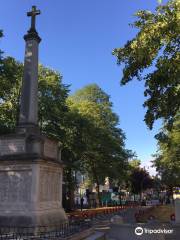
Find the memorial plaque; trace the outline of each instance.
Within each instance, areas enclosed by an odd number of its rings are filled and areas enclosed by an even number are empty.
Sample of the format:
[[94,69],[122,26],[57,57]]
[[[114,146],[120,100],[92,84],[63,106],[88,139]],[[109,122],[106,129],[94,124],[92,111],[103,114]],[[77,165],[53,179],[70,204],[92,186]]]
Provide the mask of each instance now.
[[0,148],[1,150],[0,155],[6,155],[13,154],[24,153],[25,151],[25,140],[23,139],[1,139],[0,142]]
[[26,202],[31,200],[31,187],[32,181],[31,172],[29,171],[0,171],[0,205],[4,202]]
[[61,173],[54,168],[41,168],[40,173],[40,187],[39,198],[40,202],[53,201],[60,201],[60,191],[61,177]]

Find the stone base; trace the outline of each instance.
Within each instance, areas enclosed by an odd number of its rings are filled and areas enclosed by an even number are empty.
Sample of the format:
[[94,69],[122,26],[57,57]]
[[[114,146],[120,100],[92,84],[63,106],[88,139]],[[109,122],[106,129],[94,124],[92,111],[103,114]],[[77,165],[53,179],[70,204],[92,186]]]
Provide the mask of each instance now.
[[0,215],[0,227],[16,227],[14,228],[22,227],[26,227],[24,228],[30,227],[34,228],[39,227],[45,227],[48,229],[55,228],[61,224],[67,221],[67,218],[63,208],[59,209],[40,212],[39,211],[22,213],[17,213],[17,215],[12,215],[11,211],[9,214],[3,215],[5,216]]
[[29,227],[46,226],[48,227],[62,223],[67,221],[67,217],[62,206],[62,167],[60,163],[39,159],[34,160],[0,161],[0,226],[17,227]]
[[61,162],[61,155],[60,142],[57,141],[46,137],[47,136],[40,135],[37,133],[38,134],[20,133],[16,134],[12,134],[1,136],[0,137],[0,161],[17,160],[22,160],[24,161],[29,160],[33,160],[40,159]]

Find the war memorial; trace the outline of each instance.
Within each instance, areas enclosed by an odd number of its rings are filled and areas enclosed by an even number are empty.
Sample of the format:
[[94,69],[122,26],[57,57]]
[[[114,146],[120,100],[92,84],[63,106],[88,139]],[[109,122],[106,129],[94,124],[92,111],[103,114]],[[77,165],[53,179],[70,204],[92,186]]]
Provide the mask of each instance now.
[[31,26],[24,38],[26,44],[25,49],[24,72],[23,76],[20,107],[19,120],[16,129],[16,134],[0,136],[0,218],[1,226],[43,226],[52,225],[57,223],[66,221],[67,217],[62,206],[62,183],[63,169],[61,159],[61,152],[60,143],[41,135],[38,125],[38,48],[41,40],[35,27],[35,17],[41,13],[33,5],[32,11],[27,13],[27,16],[31,17]]
[[[36,29],[36,18],[41,12],[33,6],[31,11],[26,14],[31,18],[31,26],[24,38],[25,42],[25,48],[24,69],[20,101],[20,111],[15,133],[0,136],[0,239],[17,239],[21,240],[30,239],[67,239],[78,240],[85,239],[89,240],[96,239],[122,240],[151,239],[163,240],[168,239],[177,240],[179,236],[180,216],[180,199],[176,199],[175,204],[175,212],[176,220],[170,223],[162,224],[151,218],[147,224],[136,221],[135,215],[141,213],[146,214],[146,210],[150,213],[153,208],[137,206],[133,205],[129,206],[116,206],[108,209],[100,209],[99,214],[92,212],[85,211],[86,215],[79,221],[69,221],[68,217],[63,208],[62,201],[63,163],[61,159],[61,143],[42,134],[38,125],[38,50],[41,39]],[[164,229],[174,234],[160,235],[154,235],[151,229]]]

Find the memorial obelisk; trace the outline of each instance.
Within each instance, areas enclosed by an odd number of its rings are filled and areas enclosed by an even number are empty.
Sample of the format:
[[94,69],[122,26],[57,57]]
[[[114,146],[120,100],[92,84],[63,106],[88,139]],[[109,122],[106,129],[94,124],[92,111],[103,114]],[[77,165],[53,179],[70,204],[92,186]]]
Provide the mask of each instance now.
[[24,72],[22,81],[22,85],[19,120],[16,129],[16,133],[8,135],[0,136],[0,227],[5,226],[22,227],[51,226],[51,227],[67,220],[66,215],[62,206],[62,183],[63,169],[61,159],[61,153],[60,144],[56,140],[50,139],[40,134],[38,123],[38,46],[41,40],[35,28],[35,17],[41,13],[34,5],[31,11],[26,14],[31,17],[31,26],[24,38],[26,43],[24,67]]
[[22,87],[21,95],[20,112],[19,119],[18,128],[17,128],[19,132],[26,132],[33,133],[31,132],[37,133],[38,129],[38,97],[37,99],[38,93],[38,46],[41,40],[36,30],[35,24],[36,16],[40,14],[40,10],[36,10],[36,6],[32,6],[32,11],[27,13],[27,16],[31,17],[31,26],[29,30],[25,36],[24,35],[24,39],[26,43],[25,52],[24,69]]

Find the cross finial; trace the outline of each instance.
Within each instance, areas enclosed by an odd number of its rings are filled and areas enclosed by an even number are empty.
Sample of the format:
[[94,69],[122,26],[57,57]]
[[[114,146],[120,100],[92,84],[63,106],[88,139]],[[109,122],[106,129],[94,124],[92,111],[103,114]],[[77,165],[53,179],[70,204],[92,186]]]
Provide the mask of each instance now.
[[36,8],[36,6],[32,6],[32,11],[27,13],[28,18],[30,15],[31,19],[31,29],[29,30],[35,31],[36,30],[35,27],[35,23],[36,15],[39,15],[41,13],[39,9],[38,11]]

